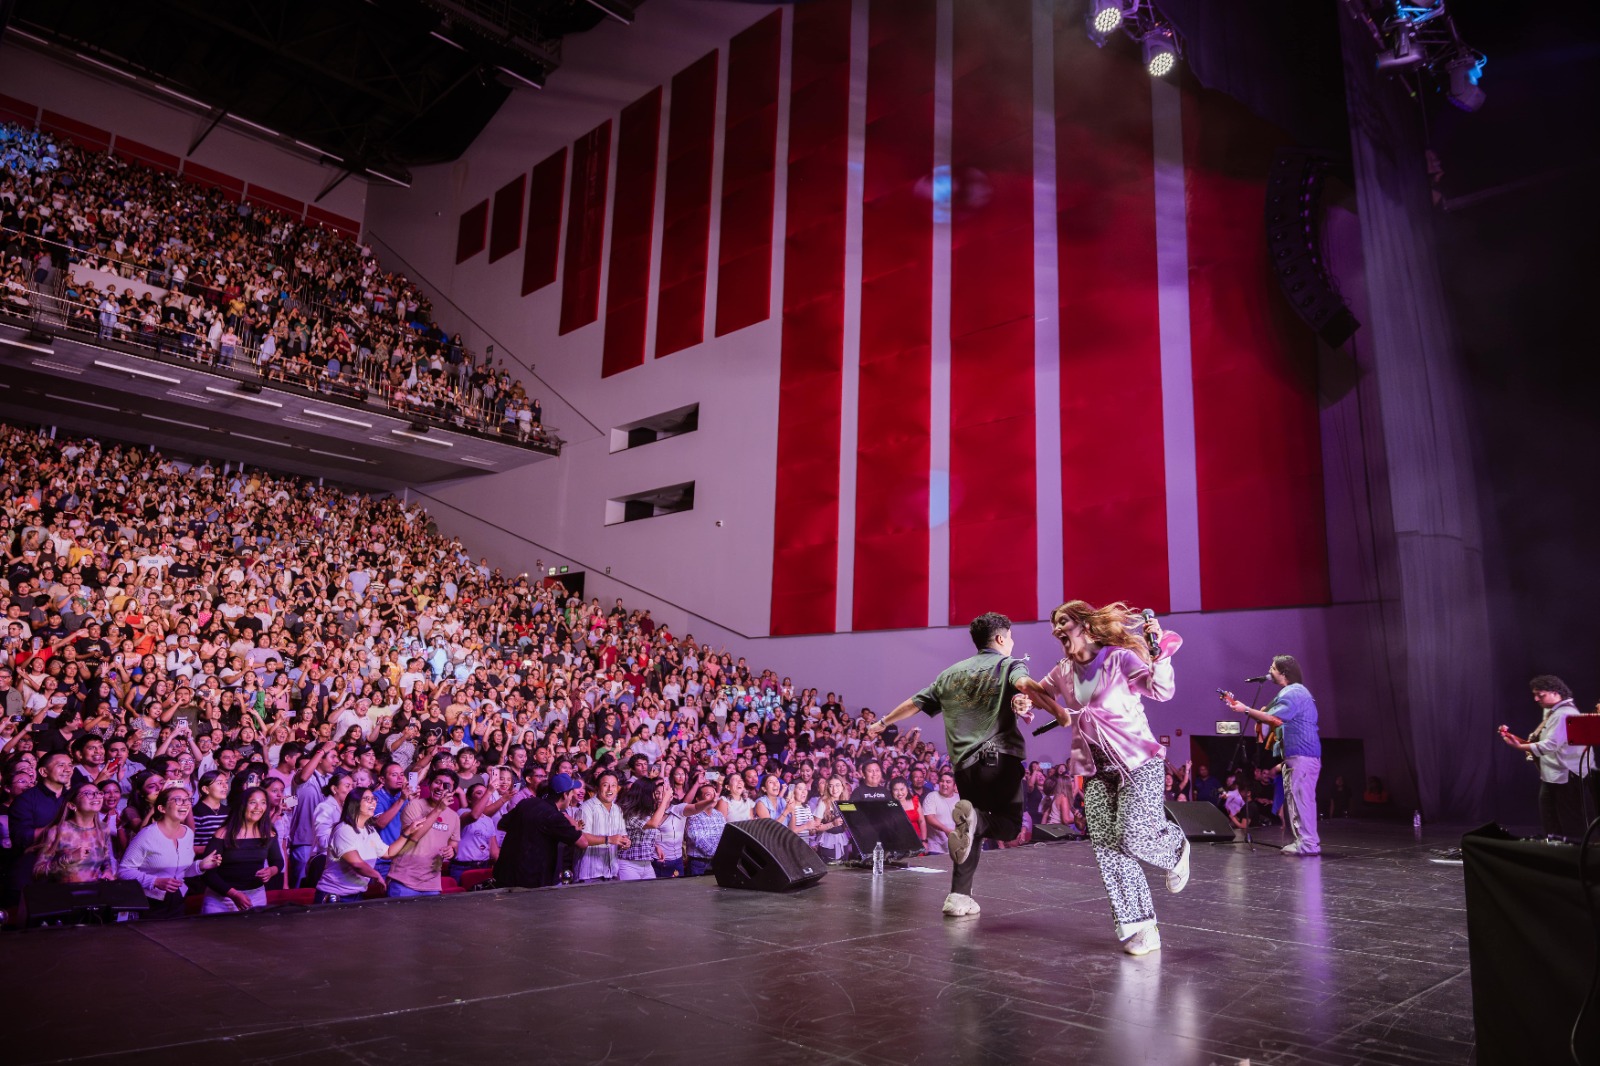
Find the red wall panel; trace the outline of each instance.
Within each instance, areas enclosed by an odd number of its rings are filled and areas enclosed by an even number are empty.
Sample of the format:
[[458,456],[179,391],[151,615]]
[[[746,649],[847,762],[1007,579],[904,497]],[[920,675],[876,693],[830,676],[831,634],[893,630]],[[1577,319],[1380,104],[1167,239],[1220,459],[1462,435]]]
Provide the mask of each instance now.
[[39,112],[37,105],[24,100],[0,93],[0,121],[14,122],[30,128],[36,124]]
[[1081,598],[1096,604],[1119,600],[1160,611],[1170,602],[1155,217],[1153,135],[1149,78],[1135,58],[1113,48],[1097,49],[1085,38],[1081,19],[1061,13],[1055,27],[1057,218],[1059,301],[1064,598]]
[[854,630],[926,627],[928,620],[932,239],[931,204],[916,188],[933,167],[933,105],[937,6],[923,0],[877,0],[870,7],[862,230],[861,333],[853,617]]
[[770,313],[771,265],[774,211],[778,81],[782,12],[776,11],[734,37],[730,44],[721,207],[718,288],[715,334],[721,336],[766,319]]
[[109,148],[111,141],[111,135],[109,131],[49,110],[44,110],[40,124],[41,129],[58,137],[64,138],[92,151],[103,152]]
[[186,159],[183,163],[182,178],[201,187],[219,190],[228,198],[237,201],[241,200],[244,192],[245,183],[240,179]]
[[291,197],[251,184],[247,190],[245,198],[246,203],[271,209],[288,215],[294,218],[304,217],[305,203]]
[[[951,154],[951,342],[949,623],[957,626],[990,609],[1022,621],[1038,618],[1036,529],[1034,373],[1032,0],[989,0],[984,5],[954,4]],[[997,543],[1015,545],[1015,550],[996,550]]]
[[1268,261],[1263,212],[1265,182],[1276,145],[1272,130],[1224,95],[1190,87],[1185,88],[1183,120],[1188,236],[1202,606],[1208,611],[1328,602],[1329,588],[1314,337],[1281,296]]
[[181,159],[178,155],[158,149],[119,135],[115,141],[113,153],[117,158],[136,163],[144,166],[174,174],[179,171]]
[[485,199],[461,214],[458,229],[458,237],[455,263],[463,263],[484,250],[486,244],[489,206],[489,201]]
[[851,3],[847,0],[819,0],[794,7],[782,311],[771,630],[774,635],[834,632],[837,589],[841,413],[844,330],[844,268],[850,84]]
[[328,211],[313,204],[307,204],[307,220],[323,225],[352,237],[359,236],[361,229],[360,221]]
[[649,305],[649,270],[652,247],[662,91],[658,87],[622,110],[619,126],[616,189],[611,242],[602,371],[604,377],[644,364]]
[[558,261],[561,213],[567,153],[564,147],[534,166],[530,184],[521,294],[525,296],[555,281]]
[[563,335],[597,320],[604,244],[605,213],[612,125],[608,119],[574,144],[570,185],[559,333]]
[[520,175],[515,179],[501,187],[494,196],[489,239],[489,262],[494,262],[519,249],[522,235],[523,211],[523,201],[526,188],[527,175]]
[[663,211],[663,241],[661,257],[655,357],[660,357],[701,343],[704,339],[711,186],[715,127],[715,103],[718,73],[718,53],[713,51],[674,76],[672,84]]

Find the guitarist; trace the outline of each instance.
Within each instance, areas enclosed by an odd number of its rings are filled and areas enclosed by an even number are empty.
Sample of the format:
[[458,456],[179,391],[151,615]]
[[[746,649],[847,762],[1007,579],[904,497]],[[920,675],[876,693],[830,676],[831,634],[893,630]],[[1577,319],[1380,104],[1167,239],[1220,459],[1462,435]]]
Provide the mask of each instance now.
[[1278,655],[1273,660],[1268,676],[1283,689],[1265,709],[1250,708],[1228,693],[1223,697],[1229,708],[1275,728],[1282,727],[1282,772],[1286,820],[1295,839],[1281,850],[1284,855],[1313,856],[1320,854],[1320,841],[1317,830],[1316,784],[1320,774],[1321,752],[1316,703],[1304,684],[1298,663],[1291,655]]
[[1544,717],[1526,739],[1518,738],[1502,724],[1500,734],[1505,743],[1526,753],[1528,758],[1539,762],[1540,778],[1539,805],[1543,830],[1547,836],[1564,836],[1574,840],[1581,839],[1585,832],[1583,776],[1585,748],[1568,742],[1567,719],[1578,713],[1571,690],[1561,678],[1551,675],[1540,675],[1530,681],[1530,690]]

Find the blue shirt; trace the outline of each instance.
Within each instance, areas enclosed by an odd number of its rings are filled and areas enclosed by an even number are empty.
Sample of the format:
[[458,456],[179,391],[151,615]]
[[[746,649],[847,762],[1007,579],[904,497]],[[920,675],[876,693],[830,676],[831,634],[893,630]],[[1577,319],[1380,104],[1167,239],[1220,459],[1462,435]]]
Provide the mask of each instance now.
[[[381,815],[394,805],[406,802],[404,788],[392,793],[386,789],[380,788],[373,791],[376,802],[374,814]],[[389,823],[378,830],[379,835],[385,844],[391,844],[398,839],[403,830],[402,815],[398,813]]]
[[1283,722],[1283,753],[1285,758],[1298,756],[1320,758],[1321,752],[1317,709],[1314,699],[1304,685],[1296,683],[1285,687],[1265,710]]

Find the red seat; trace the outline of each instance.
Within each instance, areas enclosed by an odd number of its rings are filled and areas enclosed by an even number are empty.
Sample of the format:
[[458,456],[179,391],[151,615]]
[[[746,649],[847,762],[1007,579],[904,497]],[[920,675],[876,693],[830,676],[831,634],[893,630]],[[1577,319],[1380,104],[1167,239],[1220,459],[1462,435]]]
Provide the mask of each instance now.
[[284,906],[311,906],[314,902],[315,890],[310,888],[267,890],[267,903],[269,907]]
[[184,912],[186,916],[192,916],[200,913],[202,904],[204,899],[204,890],[197,890],[189,893],[185,898],[184,905]]
[[483,868],[464,871],[460,884],[461,890],[470,891],[478,885],[490,879],[493,873],[492,868]]
[[462,892],[463,888],[454,878],[444,875],[441,879],[441,894],[449,894]]

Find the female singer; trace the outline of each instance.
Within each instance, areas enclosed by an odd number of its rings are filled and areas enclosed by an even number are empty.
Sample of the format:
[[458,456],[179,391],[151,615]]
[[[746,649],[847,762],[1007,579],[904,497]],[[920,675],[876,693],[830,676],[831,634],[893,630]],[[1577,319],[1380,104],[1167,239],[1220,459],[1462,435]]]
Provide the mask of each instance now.
[[1128,955],[1143,955],[1161,947],[1153,902],[1140,859],[1167,872],[1167,888],[1173,893],[1181,891],[1188,881],[1190,846],[1179,826],[1164,819],[1165,751],[1150,732],[1141,697],[1166,702],[1176,690],[1171,657],[1182,643],[1177,633],[1164,633],[1153,616],[1139,626],[1139,615],[1120,602],[1096,609],[1082,600],[1063,603],[1052,614],[1052,629],[1066,655],[1041,683],[1072,715],[1075,728],[1068,772],[1084,776],[1087,826],[1115,918],[1117,936]]

